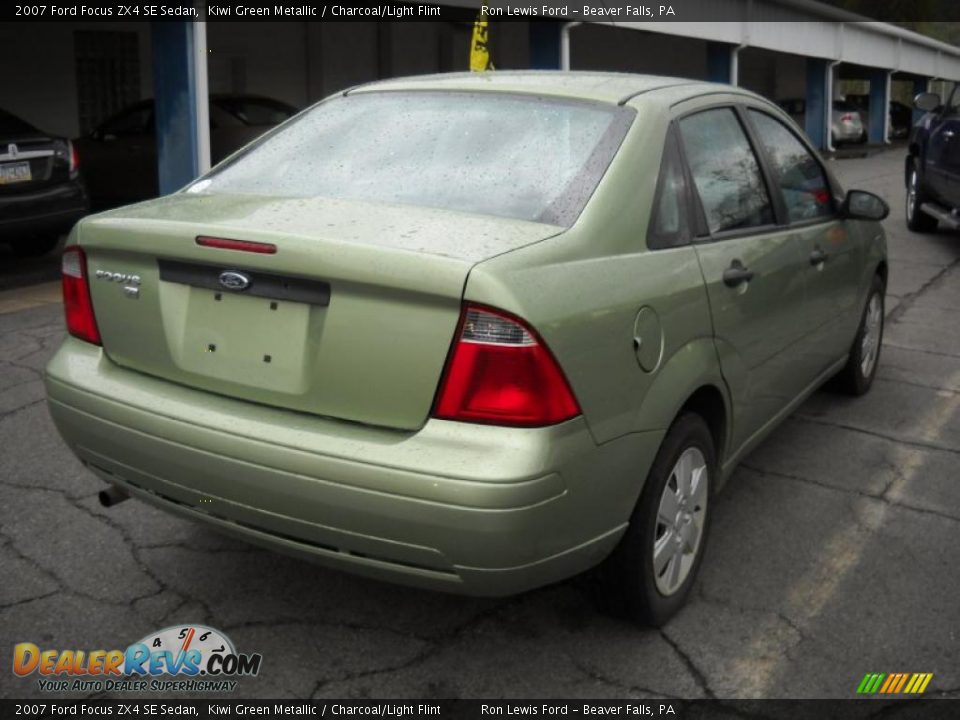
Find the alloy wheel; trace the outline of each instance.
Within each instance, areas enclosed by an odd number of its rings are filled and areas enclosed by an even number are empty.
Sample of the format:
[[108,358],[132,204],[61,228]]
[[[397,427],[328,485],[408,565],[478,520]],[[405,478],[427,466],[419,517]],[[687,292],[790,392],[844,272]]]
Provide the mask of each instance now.
[[917,189],[917,174],[915,170],[911,170],[906,198],[906,214],[908,219],[912,218],[916,209]]
[[871,297],[867,307],[864,321],[865,323],[863,335],[861,342],[861,354],[860,369],[864,378],[869,378],[873,370],[878,355],[883,321],[883,304],[879,294],[874,293]]
[[653,547],[653,567],[656,586],[661,595],[668,596],[676,592],[688,577],[697,557],[706,517],[709,479],[706,460],[702,452],[696,447],[688,447],[680,455],[663,490],[658,510]]

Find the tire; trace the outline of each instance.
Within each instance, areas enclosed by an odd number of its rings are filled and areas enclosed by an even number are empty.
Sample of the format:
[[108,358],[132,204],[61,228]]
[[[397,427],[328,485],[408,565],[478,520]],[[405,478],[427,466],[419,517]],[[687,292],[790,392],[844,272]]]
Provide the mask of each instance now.
[[[598,570],[596,588],[600,605],[613,614],[643,625],[658,627],[664,624],[683,607],[698,575],[707,542],[711,517],[711,493],[717,473],[716,455],[712,435],[705,421],[697,414],[685,413],[676,420],[662,442],[626,531],[619,544]],[[679,485],[677,473],[684,467],[698,468],[700,472],[687,475],[700,478],[683,501],[675,506],[676,518],[681,518],[679,526],[659,520],[661,504],[669,493],[676,498]],[[664,560],[659,574],[655,572],[654,553],[662,548]],[[694,541],[689,533],[698,526],[699,531]]]
[[53,250],[58,244],[60,239],[58,235],[45,236],[40,236],[13,241],[11,245],[13,252],[16,256],[24,258],[29,257],[38,257],[46,254]]
[[860,396],[869,391],[877,371],[882,344],[884,325],[884,304],[885,286],[881,276],[874,277],[846,365],[835,378],[834,388],[846,394]]
[[907,226],[911,231],[925,233],[933,232],[937,229],[938,223],[937,219],[921,211],[920,206],[928,200],[923,187],[921,179],[914,163],[912,163],[908,172],[906,192],[905,210]]

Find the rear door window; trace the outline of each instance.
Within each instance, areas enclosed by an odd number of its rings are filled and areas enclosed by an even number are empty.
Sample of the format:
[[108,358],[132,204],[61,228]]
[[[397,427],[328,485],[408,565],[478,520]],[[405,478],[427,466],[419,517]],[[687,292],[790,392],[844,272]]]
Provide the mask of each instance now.
[[252,126],[280,124],[293,116],[296,112],[294,108],[267,99],[249,98],[218,98],[214,102],[219,109],[234,120],[234,124],[238,124]]
[[141,135],[146,134],[152,130],[153,116],[153,105],[143,105],[126,111],[105,122],[101,129],[102,135],[119,137]]
[[769,194],[757,159],[741,124],[732,108],[715,108],[685,117],[679,122],[685,155],[702,205],[710,233],[714,234],[755,228],[774,224],[774,213]]
[[0,109],[0,137],[5,136],[12,136],[20,134],[31,134],[37,132],[36,128],[12,114]]
[[749,109],[749,116],[770,163],[771,169],[783,195],[789,223],[831,218],[834,213],[833,203],[829,185],[821,165],[796,136],[784,124],[763,112]]
[[689,240],[688,223],[688,210],[686,181],[679,155],[675,133],[671,130],[666,140],[654,204],[648,234],[647,243],[650,248],[674,247],[685,243]]

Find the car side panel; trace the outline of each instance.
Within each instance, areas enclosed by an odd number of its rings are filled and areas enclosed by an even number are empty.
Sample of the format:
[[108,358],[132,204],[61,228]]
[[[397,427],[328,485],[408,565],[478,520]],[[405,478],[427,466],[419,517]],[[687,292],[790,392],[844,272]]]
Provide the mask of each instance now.
[[930,118],[928,133],[926,140],[924,179],[928,187],[935,195],[939,201],[952,207],[960,206],[960,115],[955,113],[947,116],[937,115]]
[[[804,364],[797,365],[797,354],[803,347],[806,327],[804,321],[806,286],[802,270],[804,261],[794,238],[780,229],[769,233],[716,241],[699,245],[698,252],[709,294],[720,365],[733,399],[732,448],[736,449],[791,401],[806,386],[813,370]],[[755,274],[751,281],[735,288],[728,287],[723,280],[723,273],[736,259]]]

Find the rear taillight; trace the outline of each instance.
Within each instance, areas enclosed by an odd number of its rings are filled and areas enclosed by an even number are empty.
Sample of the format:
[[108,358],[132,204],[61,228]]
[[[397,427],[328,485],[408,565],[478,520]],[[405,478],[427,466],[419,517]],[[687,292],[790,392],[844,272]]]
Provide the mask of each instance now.
[[71,141],[67,141],[69,160],[69,171],[72,175],[77,172],[79,168],[79,156],[75,145]]
[[499,310],[467,303],[463,310],[458,330],[442,380],[434,411],[434,417],[470,422],[516,426],[541,426],[555,424],[580,414],[579,406],[568,383],[555,359],[537,333],[520,319]]
[[62,255],[62,279],[63,297],[67,329],[71,335],[90,343],[102,345],[90,297],[85,252],[78,246],[69,246]]

